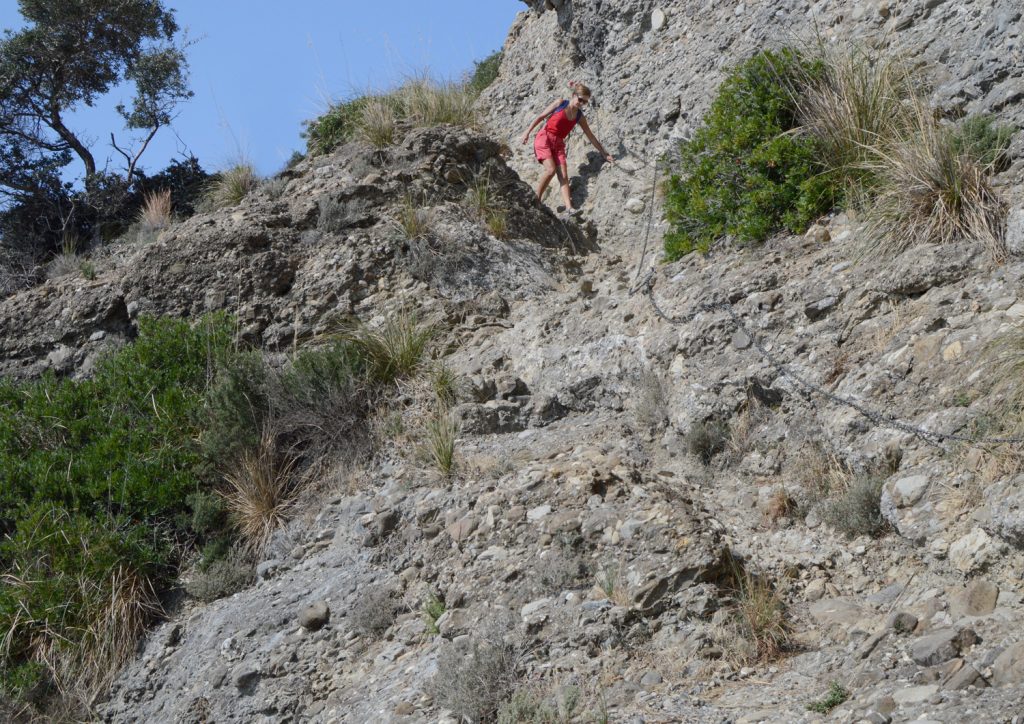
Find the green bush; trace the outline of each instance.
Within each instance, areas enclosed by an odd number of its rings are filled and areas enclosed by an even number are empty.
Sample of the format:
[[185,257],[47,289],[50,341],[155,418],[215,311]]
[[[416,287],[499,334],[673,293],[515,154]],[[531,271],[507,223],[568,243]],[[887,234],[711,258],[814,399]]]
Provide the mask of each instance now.
[[1000,170],[1004,169],[1008,160],[1007,152],[1015,130],[1012,126],[997,125],[993,117],[987,115],[970,116],[960,121],[953,135],[953,142],[956,150],[969,156],[985,167]]
[[837,681],[830,681],[828,692],[820,699],[813,701],[807,704],[807,710],[822,714],[827,714],[833,709],[846,701],[850,695],[848,691]]
[[360,96],[345,102],[334,104],[322,115],[305,123],[305,129],[302,135],[307,141],[307,154],[312,155],[325,154],[330,152],[339,145],[351,139],[359,129],[363,110],[371,96]]
[[468,89],[474,95],[478,95],[496,80],[500,67],[503,56],[503,51],[496,51],[482,60],[478,61],[474,61],[474,69],[466,84]]
[[797,126],[796,106],[791,89],[801,79],[813,76],[817,69],[790,49],[777,52],[763,51],[736,68],[722,84],[701,126],[692,139],[682,144],[680,166],[668,179],[665,210],[671,228],[664,240],[668,259],[676,259],[695,250],[706,251],[715,240],[728,235],[742,241],[759,241],[782,229],[801,234],[816,217],[833,207],[839,193],[837,183],[823,167],[815,140],[792,132]]
[[192,328],[186,321],[142,319],[136,342],[98,363],[93,378],[82,381],[60,380],[51,375],[32,383],[0,382],[0,518],[11,531],[0,545],[0,689],[25,693],[26,673],[45,661],[49,677],[89,659],[83,652],[98,649],[108,663],[135,644],[132,639],[152,609],[153,594],[171,581],[176,540],[206,533],[212,517],[195,496],[209,481],[208,467],[198,442],[204,389],[212,369],[231,355],[232,326],[226,317],[212,317]]

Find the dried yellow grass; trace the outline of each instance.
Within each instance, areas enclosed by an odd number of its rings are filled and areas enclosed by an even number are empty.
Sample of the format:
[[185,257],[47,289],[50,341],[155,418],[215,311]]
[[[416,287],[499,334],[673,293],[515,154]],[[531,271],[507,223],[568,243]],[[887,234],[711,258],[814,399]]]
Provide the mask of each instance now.
[[255,449],[247,451],[239,458],[232,469],[224,475],[229,488],[224,495],[227,508],[245,546],[255,553],[262,552],[274,531],[286,522],[293,504],[294,483],[292,475],[296,460],[289,456],[281,454],[277,447],[276,437],[272,430],[265,428]]

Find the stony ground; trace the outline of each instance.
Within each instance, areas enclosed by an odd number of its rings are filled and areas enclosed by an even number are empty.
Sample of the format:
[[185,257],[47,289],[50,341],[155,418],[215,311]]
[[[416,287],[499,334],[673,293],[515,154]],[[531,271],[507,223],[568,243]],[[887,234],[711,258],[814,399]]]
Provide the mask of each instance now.
[[[573,147],[576,198],[588,213],[582,228],[529,202],[535,166],[508,151],[484,137],[447,129],[410,133],[386,164],[354,146],[300,167],[278,188],[265,188],[235,210],[191,220],[164,233],[153,247],[111,262],[94,283],[62,279],[3,302],[4,373],[84,372],[104,345],[124,340],[140,312],[187,314],[225,308],[240,314],[247,337],[274,351],[314,334],[339,313],[367,317],[410,302],[444,325],[444,359],[460,377],[458,461],[453,477],[443,477],[399,440],[362,467],[331,480],[275,540],[251,587],[207,605],[187,602],[149,636],[100,709],[103,721],[237,722],[455,722],[444,696],[454,688],[445,654],[498,630],[516,651],[518,686],[547,694],[582,692],[574,720],[628,722],[1020,722],[1024,693],[1024,474],[1005,446],[938,441],[875,421],[827,396],[837,395],[930,432],[985,435],[1004,398],[990,343],[1016,329],[1024,316],[1021,257],[996,265],[977,244],[916,248],[890,260],[873,256],[858,218],[828,217],[807,234],[657,265],[657,214],[647,255],[641,258],[653,197],[651,158],[690,130],[725,62],[781,33],[781,27],[821,18],[825,34],[896,38],[948,74],[935,100],[1020,117],[1020,12],[1012,2],[815,3],[562,2],[522,15],[510,32],[502,75],[485,97],[492,126],[545,100],[580,69],[596,87],[595,127],[623,159],[604,167]],[[783,601],[788,640],[778,656],[757,657],[733,624],[744,586],[761,581]],[[466,181],[485,173],[513,213],[509,240],[494,239],[464,209]],[[409,188],[421,194],[447,244],[425,248],[404,241],[396,220]],[[886,525],[876,536],[843,534],[863,508],[838,506],[848,487],[874,480]],[[999,179],[1011,209],[1010,241],[1024,246],[1020,165]],[[850,695],[827,714],[806,707],[825,698],[833,681]],[[655,305],[635,284],[652,269]],[[161,285],[168,278],[194,292],[173,295]]]
[[[852,695],[826,718],[836,721],[1016,721],[1022,689],[1021,513],[1006,506],[1024,480],[987,473],[976,451],[888,429],[819,397],[804,398],[757,350],[754,340],[813,383],[931,430],[965,432],[991,401],[982,347],[1024,314],[1018,295],[1024,263],[991,266],[980,248],[918,249],[884,266],[854,262],[858,224],[841,215],[806,237],[780,239],[760,249],[696,257],[657,269],[654,294],[669,315],[683,314],[708,297],[729,299],[755,340],[736,330],[725,312],[703,312],[681,326],[661,320],[643,294],[629,295],[636,266],[609,253],[592,254],[560,287],[493,312],[482,309],[449,332],[455,352],[446,360],[463,378],[458,472],[446,481],[411,455],[389,454],[355,475],[324,504],[280,534],[255,587],[180,616],[153,633],[142,656],[119,681],[103,715],[107,721],[437,721],[446,717],[429,693],[443,647],[475,636],[499,619],[526,642],[523,681],[597,691],[580,720],[691,722],[819,721],[827,717],[806,710],[837,681]],[[886,468],[883,507],[893,527],[881,536],[849,539],[821,520],[821,507],[798,505],[823,447],[858,470]],[[723,629],[736,596],[730,571],[736,565],[765,578],[784,600],[793,639],[777,659],[737,662]],[[690,453],[689,430],[710,418],[730,424],[726,449],[706,464]],[[392,588],[400,602],[395,622],[371,636],[362,621],[380,583]],[[422,607],[435,595],[445,609],[433,628]],[[1004,491],[999,497],[970,495],[977,484]]]

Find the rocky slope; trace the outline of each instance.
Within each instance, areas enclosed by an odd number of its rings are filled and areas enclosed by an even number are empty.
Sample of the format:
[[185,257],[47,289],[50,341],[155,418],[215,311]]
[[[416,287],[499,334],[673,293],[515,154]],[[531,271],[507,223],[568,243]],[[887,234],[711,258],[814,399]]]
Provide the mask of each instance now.
[[[447,128],[411,132],[385,163],[354,146],[297,167],[283,188],[259,191],[232,211],[193,218],[132,255],[113,257],[94,283],[62,279],[4,301],[5,374],[33,374],[47,365],[83,373],[99,346],[131,335],[132,319],[140,312],[189,314],[222,307],[239,313],[245,335],[273,350],[305,338],[345,312],[367,317],[400,305],[422,304],[423,314],[447,321],[446,362],[462,377],[458,473],[446,480],[399,447],[387,450],[277,534],[254,586],[208,605],[187,604],[150,635],[101,708],[104,721],[454,722],[444,695],[454,689],[449,656],[497,628],[516,646],[518,686],[545,693],[581,692],[577,720],[618,722],[1019,721],[1024,687],[1024,479],[1005,447],[940,442],[867,418],[828,392],[932,432],[978,434],[999,396],[987,345],[1024,319],[1021,257],[995,266],[975,244],[914,248],[882,265],[862,255],[863,227],[847,214],[827,218],[806,237],[779,238],[752,250],[723,249],[656,268],[652,299],[630,289],[650,264],[639,259],[655,158],[695,124],[726,64],[768,41],[818,25],[824,34],[899,44],[936,74],[936,101],[1021,120],[1020,12],[1013,3],[835,3],[561,2],[521,14],[510,33],[501,76],[485,97],[494,135],[516,136],[566,78],[590,80],[601,103],[592,115],[599,136],[628,155],[617,169],[584,162],[575,193],[593,221],[594,237],[536,207],[493,141]],[[770,582],[785,604],[792,642],[780,658],[747,661],[730,625],[745,574]],[[878,479],[888,532],[848,539],[810,492],[831,475],[847,486],[860,476]],[[469,178],[483,173],[497,185],[510,212],[510,242],[490,237],[460,204]],[[395,221],[410,189],[427,197],[445,246],[422,249],[406,241]],[[1010,246],[1022,245],[1020,164],[1000,179],[1011,206]],[[695,431],[728,426],[724,449],[702,462]],[[826,714],[807,710],[836,681],[850,696]],[[516,146],[511,165],[530,183],[536,168]],[[366,622],[383,607],[396,614],[379,628]],[[437,618],[423,611],[438,600],[445,610]]]

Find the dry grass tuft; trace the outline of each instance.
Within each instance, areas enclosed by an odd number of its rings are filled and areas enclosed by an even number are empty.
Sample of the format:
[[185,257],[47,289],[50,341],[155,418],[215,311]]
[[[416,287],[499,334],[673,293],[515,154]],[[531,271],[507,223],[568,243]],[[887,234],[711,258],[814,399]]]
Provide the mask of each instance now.
[[398,212],[398,216],[396,220],[401,227],[407,239],[412,240],[426,239],[431,235],[432,221],[430,211],[414,200],[412,196],[406,195]]
[[784,602],[767,581],[744,570],[734,563],[734,603],[727,621],[715,635],[716,642],[723,648],[723,658],[738,666],[775,660],[792,645],[792,633]]
[[260,180],[254,167],[248,163],[240,163],[216,176],[214,180],[207,189],[204,206],[214,209],[226,208],[239,204],[249,193],[260,185]]
[[463,84],[445,81],[435,81],[425,76],[411,78],[395,92],[405,111],[406,117],[412,125],[418,127],[452,124],[474,129],[479,125],[474,106],[476,95]]
[[452,642],[444,647],[438,657],[437,671],[429,687],[429,692],[441,707],[451,710],[458,718],[473,721],[492,721],[497,715],[499,708],[515,689],[519,676],[519,669],[524,653],[524,643],[502,624],[492,621],[484,624],[481,630],[469,641]]
[[976,159],[959,149],[953,129],[937,123],[922,101],[917,101],[913,130],[889,145],[871,147],[872,154],[865,167],[878,178],[876,198],[869,212],[870,227],[884,253],[895,254],[921,242],[942,244],[964,239],[982,241],[993,260],[1002,261],[1006,255],[1002,229],[1006,208],[991,185],[987,169]]
[[919,84],[905,62],[897,54],[877,54],[863,47],[829,45],[821,41],[813,53],[820,62],[819,72],[801,79],[800,87],[793,90],[802,129],[817,139],[832,168],[842,176],[849,201],[854,201],[863,196],[863,185],[872,183],[863,165],[871,159],[871,150],[887,139],[903,136],[911,125],[906,101],[916,96]]
[[390,96],[372,96],[367,98],[360,112],[357,128],[358,137],[375,149],[380,151],[390,146],[394,145],[397,135],[400,116],[400,110],[395,99]]
[[426,451],[433,465],[446,477],[450,476],[455,467],[455,449],[459,428],[458,422],[452,410],[442,405],[437,405],[432,413],[425,421]]
[[373,382],[381,384],[391,384],[401,379],[412,377],[420,370],[428,346],[434,335],[434,329],[429,325],[420,323],[413,312],[402,310],[390,317],[379,328],[360,324],[342,334],[343,338],[352,343],[366,361],[368,375]]
[[281,454],[277,447],[276,436],[272,430],[265,428],[255,448],[244,452],[230,471],[224,476],[229,487],[225,495],[226,504],[245,546],[257,554],[264,549],[274,531],[286,521],[291,507],[294,484],[292,473],[296,462],[294,458]]
[[478,174],[469,184],[464,202],[471,215],[483,223],[491,235],[499,239],[504,239],[508,233],[508,224],[507,213],[492,185],[488,174]]
[[151,231],[161,230],[168,227],[173,222],[173,213],[171,193],[170,189],[160,190],[146,194],[138,217],[138,222],[144,230]]

